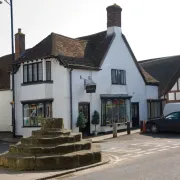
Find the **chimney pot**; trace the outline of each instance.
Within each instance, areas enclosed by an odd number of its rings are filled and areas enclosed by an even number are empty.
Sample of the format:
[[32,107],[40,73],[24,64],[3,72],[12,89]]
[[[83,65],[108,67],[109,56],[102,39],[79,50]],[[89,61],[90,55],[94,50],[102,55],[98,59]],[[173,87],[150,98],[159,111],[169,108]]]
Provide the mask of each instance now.
[[18,33],[21,33],[21,28],[18,28]]

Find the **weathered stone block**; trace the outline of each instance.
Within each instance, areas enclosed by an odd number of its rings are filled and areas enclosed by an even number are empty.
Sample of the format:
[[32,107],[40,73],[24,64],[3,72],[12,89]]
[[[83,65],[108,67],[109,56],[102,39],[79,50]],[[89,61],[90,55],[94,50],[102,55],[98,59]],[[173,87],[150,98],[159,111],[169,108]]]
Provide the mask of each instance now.
[[93,153],[89,153],[87,152],[83,154],[80,154],[79,157],[79,162],[80,166],[83,166],[94,163],[94,160]]
[[70,134],[72,131],[63,129],[64,127],[63,123],[63,119],[59,118],[54,119],[44,119],[42,122],[42,126],[41,130],[33,131],[31,137],[26,138],[22,138],[20,144],[12,145],[10,146],[9,153],[0,156],[0,165],[18,170],[40,170],[63,169],[67,169],[74,168],[91,164],[101,161],[101,155],[100,146],[95,146],[94,144],[91,148],[92,142],[90,141],[82,141],[82,133],[74,133]]

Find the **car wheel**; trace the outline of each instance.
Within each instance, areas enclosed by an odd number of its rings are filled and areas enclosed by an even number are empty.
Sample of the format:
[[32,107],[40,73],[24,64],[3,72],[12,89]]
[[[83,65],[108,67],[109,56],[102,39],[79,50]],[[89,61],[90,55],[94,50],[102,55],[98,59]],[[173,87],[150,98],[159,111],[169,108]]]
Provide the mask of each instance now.
[[154,133],[158,133],[159,131],[158,126],[156,124],[152,124],[151,127],[151,132]]

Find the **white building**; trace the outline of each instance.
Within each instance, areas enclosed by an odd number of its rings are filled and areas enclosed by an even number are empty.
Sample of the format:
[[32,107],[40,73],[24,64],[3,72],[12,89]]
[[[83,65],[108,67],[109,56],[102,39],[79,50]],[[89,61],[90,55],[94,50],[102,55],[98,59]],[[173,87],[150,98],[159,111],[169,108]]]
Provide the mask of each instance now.
[[69,128],[75,131],[79,131],[76,125],[78,114],[81,110],[88,119],[87,127],[80,131],[90,133],[95,129],[91,123],[92,115],[95,109],[100,113],[100,125],[96,127],[98,132],[103,132],[112,131],[112,122],[116,121],[118,125],[118,129],[124,129],[126,120],[130,119],[133,126],[138,126],[140,120],[147,120],[148,116],[148,100],[152,99],[158,101],[158,81],[151,76],[140,67],[125,37],[122,33],[121,24],[121,13],[122,9],[116,5],[112,5],[107,8],[107,30],[99,33],[88,36],[75,39],[52,33],[32,48],[24,53],[15,62],[17,69],[15,77],[15,85],[16,133],[17,135],[30,136],[32,131],[40,127],[40,122],[37,117],[60,117],[64,118],[65,128]]

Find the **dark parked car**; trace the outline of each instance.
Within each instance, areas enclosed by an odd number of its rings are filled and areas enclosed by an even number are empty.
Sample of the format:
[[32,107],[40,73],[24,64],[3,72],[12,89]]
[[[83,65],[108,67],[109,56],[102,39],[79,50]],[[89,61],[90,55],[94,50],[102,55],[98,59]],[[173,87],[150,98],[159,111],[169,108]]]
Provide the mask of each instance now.
[[146,129],[151,132],[156,133],[160,131],[171,131],[180,132],[180,112],[174,112],[164,117],[159,118],[155,119],[152,119],[146,122]]

